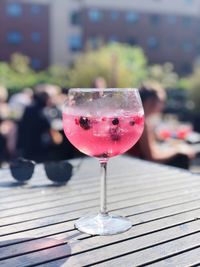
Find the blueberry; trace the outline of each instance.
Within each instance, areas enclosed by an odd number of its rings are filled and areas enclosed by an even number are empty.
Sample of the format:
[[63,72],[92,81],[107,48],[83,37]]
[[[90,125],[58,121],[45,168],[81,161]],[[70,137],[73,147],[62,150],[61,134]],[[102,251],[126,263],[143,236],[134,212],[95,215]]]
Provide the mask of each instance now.
[[87,117],[80,117],[79,122],[80,126],[85,130],[89,130],[91,128],[90,121]]
[[118,118],[114,118],[112,121],[113,126],[114,125],[118,125],[119,123],[119,119]]
[[133,120],[128,123],[132,126],[136,125],[135,124],[135,121]]
[[110,136],[113,141],[119,141],[121,137],[120,135],[120,131],[119,128],[111,128],[110,131]]

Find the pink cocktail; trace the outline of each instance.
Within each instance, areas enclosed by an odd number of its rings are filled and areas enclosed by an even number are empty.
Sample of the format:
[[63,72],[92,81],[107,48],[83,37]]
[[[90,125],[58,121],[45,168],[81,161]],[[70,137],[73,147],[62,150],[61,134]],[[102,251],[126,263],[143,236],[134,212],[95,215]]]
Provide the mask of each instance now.
[[143,128],[144,122],[144,118],[143,114],[130,114],[128,115],[123,113],[117,116],[105,116],[107,115],[95,117],[93,116],[80,116],[71,114],[67,114],[63,111],[63,125],[65,134],[68,138],[71,143],[82,152],[90,156],[101,158],[109,158],[118,155],[122,154],[132,147],[137,141],[141,135]]
[[137,141],[140,137],[142,133],[144,125],[144,112],[138,90],[129,88],[123,89],[96,89],[92,88],[88,89],[69,89],[68,97],[63,109],[63,127],[66,136],[74,146],[87,155],[95,157],[99,159],[102,171],[101,180],[101,203],[99,215],[94,215],[81,218],[74,225],[82,232],[90,234],[109,235],[121,233],[131,228],[132,224],[128,219],[117,215],[111,215],[107,212],[106,189],[106,167],[109,158],[122,154],[131,148]]

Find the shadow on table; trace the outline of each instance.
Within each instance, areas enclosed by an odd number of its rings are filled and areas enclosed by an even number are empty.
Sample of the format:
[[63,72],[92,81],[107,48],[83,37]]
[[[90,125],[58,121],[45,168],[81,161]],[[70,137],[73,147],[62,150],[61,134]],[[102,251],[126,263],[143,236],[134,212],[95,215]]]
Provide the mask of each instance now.
[[[35,167],[35,162],[29,160],[21,159],[17,159],[10,164],[10,171],[12,176],[15,180],[15,182],[2,182],[0,183],[0,187],[14,187],[26,185],[27,183],[32,177],[34,173]],[[61,186],[66,185],[66,184],[71,178],[73,174],[73,168],[72,164],[67,161],[59,161],[57,162],[47,162],[43,164],[46,175],[47,178],[53,182],[53,184],[51,185],[42,185],[42,187],[53,186]],[[41,185],[37,185],[34,187],[41,187]]]
[[2,267],[5,260],[5,266],[9,265],[16,266],[40,264],[44,264],[48,262],[54,267],[58,267],[63,265],[71,254],[71,249],[70,244],[64,241],[51,238],[42,238],[38,239],[30,240],[30,238],[24,238],[22,239],[16,239],[4,241],[0,242],[0,259]]

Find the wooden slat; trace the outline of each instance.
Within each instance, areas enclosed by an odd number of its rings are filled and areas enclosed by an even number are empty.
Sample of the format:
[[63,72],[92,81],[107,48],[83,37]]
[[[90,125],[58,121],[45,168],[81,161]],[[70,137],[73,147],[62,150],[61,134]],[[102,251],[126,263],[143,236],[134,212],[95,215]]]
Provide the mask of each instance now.
[[[105,239],[107,243],[116,242],[116,240],[120,240],[122,237],[118,235],[116,236],[115,236],[107,238],[103,238],[101,237],[102,240],[99,240],[99,237],[92,238],[92,239],[90,242],[91,246],[92,244],[96,244],[96,241],[93,240],[97,239],[98,241],[102,241],[103,240],[103,245],[106,245],[105,244]],[[152,218],[155,220],[155,217],[159,215],[160,216],[166,216],[166,213],[169,217],[169,211],[170,209],[169,208],[163,210],[162,214],[158,214],[158,212],[153,212],[154,214],[146,214],[146,219],[144,215],[142,215],[143,216],[142,220],[148,220]],[[137,228],[138,230],[138,226],[141,232],[142,233],[145,228],[143,225],[138,225],[134,227],[128,232],[123,234],[123,238],[127,237],[130,238],[132,234],[133,235],[138,234]],[[180,219],[187,218],[187,214],[189,215],[192,212],[187,212],[189,213],[183,214],[175,215],[176,219],[176,221],[178,221],[177,219]],[[152,231],[153,229],[152,225],[151,223],[151,227],[146,226],[149,231]],[[137,218],[138,216],[133,216],[134,221],[138,222],[137,221]],[[187,230],[187,226],[183,227],[182,226],[183,233],[186,228]],[[174,208],[170,211],[172,214],[172,211],[176,211],[178,210]],[[197,223],[199,228],[199,221],[195,221],[195,225]],[[166,224],[163,222],[162,226],[166,227]],[[2,257],[2,250],[0,250],[0,254]],[[160,225],[160,221],[159,224],[157,222],[157,227]],[[199,210],[197,210],[197,215],[199,212]],[[171,218],[171,223],[173,220],[173,218]],[[190,219],[193,218],[194,220],[194,217],[190,217]],[[168,218],[168,222],[170,221]],[[139,216],[141,217],[141,215],[140,214]],[[165,221],[167,220],[165,219],[164,219]],[[194,214],[194,212],[192,213],[193,214]],[[102,245],[102,244],[98,244],[101,245]],[[151,217],[149,216],[151,215]],[[182,222],[184,222],[183,220]],[[67,225],[66,226],[67,228]]]
[[[46,253],[48,253],[48,261],[57,257],[63,257],[67,255],[74,255],[67,259],[67,266],[75,266],[79,263],[82,266],[86,265],[90,266],[95,264],[95,262],[102,261],[128,253],[132,253],[132,259],[136,265],[145,263],[146,259],[150,260],[154,260],[161,255],[163,257],[191,247],[197,245],[200,240],[200,232],[199,228],[200,224],[198,220],[183,226],[179,226],[150,234],[141,236],[137,238],[130,238],[133,229],[127,234],[122,237],[123,243],[119,237],[110,238],[106,237],[98,237],[91,239],[86,239],[81,241],[76,241],[63,244],[62,240],[58,244],[58,241],[50,242],[46,241],[46,246],[49,247]],[[19,256],[8,260],[4,260],[4,264],[7,266],[18,266],[23,262],[25,266],[29,264],[34,264],[41,261],[41,255],[44,251],[45,245],[39,243],[36,247],[38,251],[31,253],[31,257],[33,257],[33,261],[26,255]],[[159,245],[160,251],[154,248]],[[33,247],[32,245],[27,243],[27,247]],[[86,251],[83,253],[78,253],[82,251]],[[126,258],[124,264],[126,267]],[[104,246],[106,242],[108,246]],[[60,246],[53,246],[56,244]],[[93,257],[90,256],[92,252]],[[116,240],[114,244],[114,240]]]
[[[29,212],[40,211],[57,207],[70,204],[82,202],[89,200],[94,201],[98,199],[99,191],[96,187],[94,191],[86,194],[82,194],[85,192],[78,192],[73,196],[69,197],[68,195],[61,194],[60,197],[56,196],[50,196],[46,198],[44,196],[44,200],[42,203],[41,199],[35,201],[31,202],[31,199],[25,203],[18,207],[18,205],[13,207],[12,206],[8,209],[6,209],[6,205],[0,205],[3,207],[0,211],[0,218],[5,217],[17,215],[21,215]],[[123,183],[122,186],[118,185],[119,186],[109,187],[108,185],[108,196],[109,202],[115,202],[115,197],[117,197],[120,202],[121,198],[120,197],[130,198],[145,197],[151,195],[155,193],[159,193],[173,191],[177,189],[181,190],[185,188],[185,189],[189,190],[196,187],[200,186],[199,180],[198,182],[190,183],[188,187],[183,183],[166,183],[157,186],[137,187],[133,184],[134,185],[127,183]],[[137,190],[133,190],[133,188]]]
[[[16,230],[20,231],[25,227],[29,229],[31,227],[38,226],[38,222],[42,226],[44,226],[46,221],[54,223],[56,220],[60,220],[64,217],[68,218],[73,219],[73,212],[76,206],[77,206],[77,210],[76,215],[77,217],[77,212],[80,210],[80,211],[84,208],[83,213],[86,212],[89,207],[89,203],[85,203],[84,206],[82,204],[81,209],[79,206],[79,204],[74,206],[71,205],[59,214],[53,212],[53,215],[47,218],[44,217],[46,216],[39,217],[38,220],[28,221],[27,223],[23,223],[23,222],[17,225],[5,226],[4,228],[3,225],[0,229],[0,233],[4,234],[2,235],[8,234],[6,230],[7,229],[11,230],[12,227],[16,232]],[[158,194],[156,195],[152,195],[150,199],[147,195],[147,197],[142,197],[137,203],[134,199],[134,204],[142,204],[141,200],[147,203],[151,200],[152,201],[163,199],[160,197],[164,195],[162,194]],[[110,209],[114,209],[119,208],[117,209],[123,208],[127,205],[130,204],[130,200],[123,200],[125,201],[120,201],[116,204],[117,203],[110,205]],[[177,196],[176,189],[174,192],[170,192],[167,197]],[[98,209],[98,203],[97,201],[95,206],[93,203],[90,207],[94,206],[93,211]],[[179,194],[183,193],[182,194],[186,193],[187,195],[187,192],[179,190]],[[193,193],[196,194],[195,190]],[[69,213],[70,211],[71,209],[71,214]],[[4,219],[4,223],[5,221],[7,219]],[[28,218],[30,217],[27,214]],[[9,223],[9,220],[6,222]],[[24,221],[26,217],[25,216]],[[3,224],[3,219],[2,222]]]
[[[29,214],[25,214],[24,218],[22,215],[19,217],[21,223],[17,224],[16,225],[14,220],[7,218],[1,219],[0,236],[3,234],[8,234],[6,229],[17,231],[21,231],[25,227],[29,229],[30,228],[38,226],[38,224],[41,226],[45,225],[46,221],[53,223],[60,220],[64,217],[68,218],[73,219],[73,212],[81,210],[84,214],[84,210],[90,208],[91,212],[97,210],[98,210],[98,206],[99,202],[97,198],[97,200],[91,202],[90,200],[82,203],[76,203],[66,206],[65,209],[62,206],[60,213],[58,208],[48,210],[42,212],[42,217],[40,211],[38,216],[36,212],[36,219],[34,216],[34,213],[32,219]],[[125,195],[116,196],[116,199],[112,198],[114,204],[110,204],[109,207],[110,210],[115,209],[121,209],[125,207],[131,203],[131,199]],[[152,201],[159,200],[166,197],[166,192],[160,193],[156,193],[158,194],[152,193],[150,195],[139,197],[135,200],[133,196],[133,202],[135,205],[144,202],[148,202]],[[167,193],[167,197],[171,197],[186,193],[184,189],[180,189],[178,193],[176,192],[177,190],[172,191]],[[4,224],[8,224],[8,226],[3,226]],[[23,222],[26,221],[28,222]]]
[[[48,182],[42,184],[40,183],[36,185],[35,186],[30,184],[23,186],[15,188],[17,192],[17,193],[10,192],[10,189],[9,192],[11,193],[5,192],[1,192],[0,195],[1,193],[0,203],[5,203],[16,201],[22,199],[26,199],[30,197],[30,193],[33,197],[41,196],[41,194],[49,195],[50,194],[54,192],[63,192],[65,191],[70,192],[75,189],[76,190],[81,190],[85,188],[91,188],[95,186],[95,185],[99,185],[99,177],[95,176],[91,177],[88,181],[88,183],[86,178],[80,177],[80,181],[75,181],[74,183],[74,177],[73,175],[73,179],[69,181],[66,186],[60,187],[55,186],[50,182],[46,181]],[[143,184],[147,178],[152,179],[150,178],[148,173],[141,174],[135,173],[136,172],[132,173],[128,172],[130,173],[125,173],[123,174],[127,181],[129,181],[127,180],[133,181],[133,177],[135,182],[135,183],[140,182],[140,183],[144,180]],[[165,171],[158,174],[159,173],[152,173],[152,178],[153,176],[152,182],[159,182],[159,179],[165,180],[167,177],[167,180],[173,179],[172,175],[173,176],[177,175],[176,171],[175,173],[170,173]],[[117,180],[121,185],[121,176],[117,175],[113,176],[109,177],[108,178],[108,184],[115,183],[113,182],[117,183]],[[184,173],[180,173],[181,177],[185,176],[188,174]],[[44,179],[45,181],[44,177],[41,177],[42,182]]]
[[[95,177],[89,184],[83,182],[83,183],[74,184],[70,183],[65,186],[61,187],[47,187],[43,189],[37,188],[37,191],[31,189],[33,188],[23,188],[23,192],[19,193],[16,195],[5,196],[1,194],[0,204],[4,204],[9,205],[20,203],[18,202],[26,200],[28,201],[32,201],[32,203],[39,198],[52,197],[57,193],[62,194],[73,195],[77,192],[72,192],[75,190],[79,192],[90,190],[90,191],[94,188],[98,188],[100,181],[99,177]],[[192,176],[188,181],[188,173],[183,173],[179,174],[179,178],[177,182],[176,176],[177,178],[177,173],[171,173],[171,174],[163,172],[164,173],[152,173],[149,178],[149,174],[142,174],[138,175],[133,174],[125,175],[122,182],[121,176],[119,177],[113,176],[115,177],[108,177],[108,187],[111,186],[114,188],[125,184],[133,185],[137,190],[137,186],[143,187],[147,187],[150,185],[161,185],[164,183],[185,183],[189,182],[198,181],[198,176]],[[30,195],[32,196],[30,199]]]
[[[99,186],[100,182],[99,179],[94,179],[94,182],[89,185],[85,184],[86,185],[78,185],[74,186],[68,185],[64,187],[52,190],[41,191],[37,192],[37,195],[29,192],[26,196],[19,199],[11,196],[10,200],[8,197],[2,197],[1,202],[0,211],[4,209],[4,208],[9,209],[13,207],[20,207],[20,202],[24,203],[24,200],[26,200],[25,204],[27,205],[37,203],[37,202],[41,203],[43,199],[45,200],[50,199],[48,200],[53,200],[62,195],[68,198],[77,194],[88,192],[90,193],[94,191],[96,192],[99,191]],[[188,181],[188,175],[182,173],[180,179],[176,182],[176,174],[170,175],[162,174],[163,180],[159,181],[155,181],[155,177],[153,180],[147,176],[140,176],[141,179],[137,181],[134,180],[132,175],[127,177],[123,179],[123,182],[119,179],[114,178],[115,182],[108,180],[108,188],[109,190],[121,187],[129,187],[133,188],[133,194],[136,190],[143,189],[151,189],[154,185],[155,187],[168,185],[169,184],[184,184],[192,182],[199,181],[199,177],[194,176]],[[143,179],[148,179],[149,182],[145,184]],[[167,177],[169,179],[164,179]],[[29,197],[31,193],[31,198]]]
[[[83,234],[74,229],[74,221],[79,217],[91,212],[96,213],[99,206],[99,181],[98,174],[99,170],[98,161],[85,158],[66,187],[45,187],[49,184],[41,165],[36,167],[35,180],[25,187],[12,187],[11,191],[6,186],[0,189],[0,204],[0,240],[0,266],[12,267],[37,265],[50,267],[63,266],[94,266],[97,262],[101,266],[134,266],[144,264],[162,264],[173,259],[173,264],[198,264],[197,259],[192,252],[198,249],[198,244],[200,240],[200,223],[198,219],[200,212],[200,199],[199,195],[200,183],[199,176],[189,174],[188,172],[177,169],[150,163],[126,157],[120,157],[110,161],[109,165],[108,193],[109,209],[118,214],[128,216],[134,226],[130,231],[119,235],[105,237],[91,236]],[[5,170],[0,172],[0,184],[5,182]],[[187,252],[192,256],[190,261],[186,259]],[[78,165],[81,161],[77,161],[73,164]],[[185,261],[180,258],[181,252]],[[10,196],[5,196],[8,191]],[[160,248],[163,254],[160,255]],[[32,191],[33,197],[30,197]],[[8,203],[6,208],[6,199]]]
[[198,244],[197,247],[193,247],[193,248],[189,250],[183,251],[177,255],[172,255],[169,257],[156,263],[151,264],[151,266],[159,267],[163,267],[180,266],[185,266],[196,267],[200,266],[200,261],[199,257],[200,253],[200,248]]
[[[185,237],[180,237],[175,240],[173,240],[173,232],[171,237],[173,241],[165,241],[157,244],[157,246],[153,246],[152,248],[144,249],[141,251],[127,255],[121,258],[119,257],[113,261],[105,262],[103,265],[101,262],[101,266],[123,266],[120,264],[124,264],[124,266],[133,266],[130,264],[134,262],[134,266],[147,266],[151,264],[153,267],[156,261],[158,266],[190,266],[199,262],[198,254],[192,253],[188,253],[186,252],[194,249],[192,248],[196,248],[196,252],[200,250],[200,233],[192,234]],[[69,261],[74,258],[71,257],[67,262],[67,264],[73,264],[77,262],[83,266],[88,266],[92,263],[91,259],[88,263],[80,261],[82,260],[76,256],[73,261]],[[164,258],[166,259],[162,261],[162,265],[158,260]],[[61,266],[71,266],[65,264]],[[174,233],[175,238],[177,233]],[[129,246],[133,245],[131,242]]]
[[[117,213],[127,215],[131,215],[131,213],[134,217],[134,224],[136,223],[135,218],[136,220],[136,215],[141,215],[144,213],[150,213],[153,211],[157,211],[160,216],[159,209],[168,208],[178,205],[178,206],[182,204],[185,206],[185,204],[189,204],[194,201],[198,201],[199,193],[197,190],[195,194],[191,193],[189,196],[184,194],[183,195],[166,198],[162,200],[149,202],[145,202],[141,203],[138,205],[134,205],[128,208],[127,208],[117,211],[117,209],[114,209],[116,214]],[[42,233],[51,234],[48,231],[49,227],[50,229],[53,227],[48,226],[48,224],[44,226],[46,227],[45,228],[40,229],[42,228],[39,227],[34,230],[28,230],[24,232],[24,234],[29,233],[34,233],[34,236],[40,236],[42,230]],[[69,212],[66,216],[63,225],[68,217],[68,219],[80,216],[87,213],[90,209],[86,209],[81,212],[79,211],[75,212],[74,210],[71,215]],[[9,239],[11,235],[6,235],[5,227],[2,232],[5,240],[5,238]],[[143,223],[145,222],[143,217],[139,217],[138,222],[138,224],[141,220]],[[56,214],[57,220],[58,223],[64,216],[60,216],[60,219]],[[19,234],[15,234],[16,237],[20,236],[20,232]],[[147,217],[147,222],[149,219],[149,214]],[[24,226],[25,230],[28,227]],[[155,218],[151,218],[153,219],[157,218],[156,216]],[[57,225],[58,224],[56,224],[55,229]],[[8,229],[10,229],[9,226]],[[182,211],[181,207],[180,208]],[[49,224],[49,219],[48,222]]]
[[[143,163],[143,162],[132,160],[134,159],[125,158],[125,162],[123,157],[119,158],[121,159],[116,160],[117,158],[110,161],[108,166],[111,165],[108,169],[108,174],[110,169],[113,176],[118,175],[118,176],[122,174],[125,175],[131,172],[136,174],[137,176],[137,172],[141,173],[148,173],[148,163],[147,165],[145,161],[146,167]],[[80,184],[83,180],[85,181],[87,176],[91,177],[92,178],[95,174],[96,178],[99,174],[99,167],[95,159],[92,163],[92,168],[88,167],[87,165],[88,164],[83,164],[81,168],[77,171],[75,171],[75,175],[73,175],[73,183],[77,178]],[[38,184],[38,180],[39,182],[45,185],[45,179],[41,179],[46,177],[46,175],[42,167],[43,166],[38,166],[37,165],[36,170],[32,180],[31,178],[31,185]],[[162,172],[175,173],[184,173],[184,171],[180,171],[180,170],[175,168],[169,170],[169,168],[165,166],[164,168],[163,168],[156,164],[152,164],[151,169],[152,174],[154,170],[158,173],[159,170],[162,174]],[[20,186],[16,188],[10,188],[10,190],[16,191],[17,188],[20,192],[20,189],[26,190],[26,186],[22,188]],[[10,175],[6,177],[7,182],[12,182],[13,180]],[[6,190],[6,188],[1,188],[0,186],[0,190]],[[113,167],[117,164],[118,168]],[[82,175],[84,179],[80,179]],[[133,162],[135,163],[136,162],[138,164],[133,164]],[[28,185],[27,189],[30,189]],[[91,163],[88,165],[91,166]],[[128,173],[127,171],[128,168]],[[10,185],[9,183],[8,186]]]
[[[37,185],[39,181],[40,183],[45,184],[45,178],[47,183],[49,181],[48,180],[44,171],[39,167],[38,167],[37,174],[38,175],[34,175],[32,179],[30,179],[27,185],[23,186],[17,185],[15,180],[10,177],[5,177],[5,178],[8,183],[7,185],[4,180],[2,184],[0,179],[0,183],[1,187],[0,190],[1,192],[6,191],[7,187],[11,187],[10,190],[14,191],[22,189],[23,190],[32,188],[31,186],[35,184],[36,185]],[[93,168],[88,170],[84,170],[74,171],[72,177],[73,179],[70,180],[69,183],[81,183],[84,181],[88,181],[88,182],[94,178],[92,177],[96,177],[100,176],[99,173],[100,169],[94,171]],[[108,168],[108,176],[111,177],[115,176],[116,177],[120,177],[123,175],[125,176],[130,174],[130,173],[134,174],[136,175],[134,176],[147,174],[149,177],[149,171],[145,168],[144,168],[140,170],[136,168],[133,167],[135,166],[126,166],[126,168],[122,167],[118,172],[114,171],[110,168]],[[164,173],[173,174],[187,173],[188,172],[182,171],[178,169],[172,169],[171,172],[168,168],[164,167],[163,169],[158,169],[154,167],[154,168],[151,169],[151,174],[157,173],[158,175],[158,170],[160,174]]]
[[[184,195],[179,197],[170,198],[159,201],[159,204],[156,200],[156,202],[147,203],[139,205],[140,206],[136,205],[130,208],[127,208],[127,213],[124,213],[124,210],[121,210],[117,213],[123,213],[124,215],[128,215],[132,214],[134,218],[134,224],[136,224],[135,219],[136,219],[136,215],[141,215],[146,212],[150,213],[153,211],[157,211],[159,216],[159,209],[168,208],[172,207],[176,205],[181,205],[181,203],[184,205],[191,202],[196,199],[195,194],[191,194],[190,198],[188,198]],[[48,226],[48,225],[44,228],[39,228],[31,230],[28,230],[22,233],[18,233],[11,235],[3,236],[4,240],[9,240],[13,237],[17,238],[21,236],[31,235],[35,237],[39,237],[42,235],[47,235],[56,234],[56,229],[59,233],[60,228],[62,228],[61,231],[63,231],[63,226],[66,231],[66,229],[65,222],[51,226]],[[143,224],[145,222],[143,217],[142,217],[137,220],[139,221],[141,220]],[[158,217],[152,217],[151,220],[159,219],[158,218]],[[148,214],[147,218],[147,222],[148,222],[150,218]],[[79,211],[77,216],[81,215]],[[55,228],[55,231],[53,231],[53,228]],[[73,215],[75,215],[74,212]],[[176,204],[173,203],[178,203]]]
[[[164,225],[163,226],[162,228],[159,229],[160,220],[165,221],[167,220],[166,216],[159,218],[158,213],[157,215],[154,211],[150,216],[150,217],[147,215],[143,217],[143,223],[141,224],[136,224],[129,232],[125,233],[121,237],[119,236],[120,235],[107,238],[102,238],[103,243],[99,244],[100,245],[104,245],[108,243],[115,242],[121,240],[123,236],[123,239],[124,239],[133,237],[140,232],[140,234],[144,234],[146,229],[147,233],[146,231],[147,235],[149,230],[151,232],[157,231],[161,231],[163,227],[169,227],[173,227],[173,225],[168,226]],[[57,233],[59,234],[54,234],[54,238],[61,239],[61,236],[64,240],[64,236],[67,241],[71,241],[70,240],[69,236],[72,234],[63,233],[61,234]],[[4,257],[10,253],[10,251],[9,251],[3,247],[1,248],[0,249],[0,258]],[[99,242],[99,237],[91,237],[91,244],[96,244],[98,240]],[[24,250],[19,249],[19,247],[15,245],[14,244],[15,250],[15,252],[22,253],[20,252]],[[66,229],[65,225],[58,225],[60,226],[59,230],[61,230]],[[195,220],[191,217],[192,219],[190,220],[194,220],[194,224],[199,226],[199,221]],[[188,229],[188,227],[186,223],[182,228],[183,231]],[[165,209],[163,212],[169,215],[169,209]],[[180,214],[176,215],[170,215],[178,218],[182,218]],[[4,242],[4,245],[12,244],[12,242]],[[136,221],[138,221],[137,220],[136,216],[131,216],[131,218],[129,217],[131,219],[135,217]],[[189,213],[185,212],[186,216],[189,215],[190,211]],[[81,239],[85,239],[85,236],[82,236]],[[143,227],[145,221],[146,219],[146,225]],[[34,240],[30,242],[34,243]]]

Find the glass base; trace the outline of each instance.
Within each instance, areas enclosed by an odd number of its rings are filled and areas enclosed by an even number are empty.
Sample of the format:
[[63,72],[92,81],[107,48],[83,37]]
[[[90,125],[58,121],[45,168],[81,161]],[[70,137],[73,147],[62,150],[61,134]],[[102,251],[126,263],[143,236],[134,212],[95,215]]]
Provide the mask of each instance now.
[[97,214],[99,215],[93,215],[81,218],[77,221],[76,220],[75,227],[80,231],[88,234],[95,235],[111,235],[118,234],[124,232],[128,230],[132,227],[132,223],[127,219],[123,217],[115,215],[101,214]]

